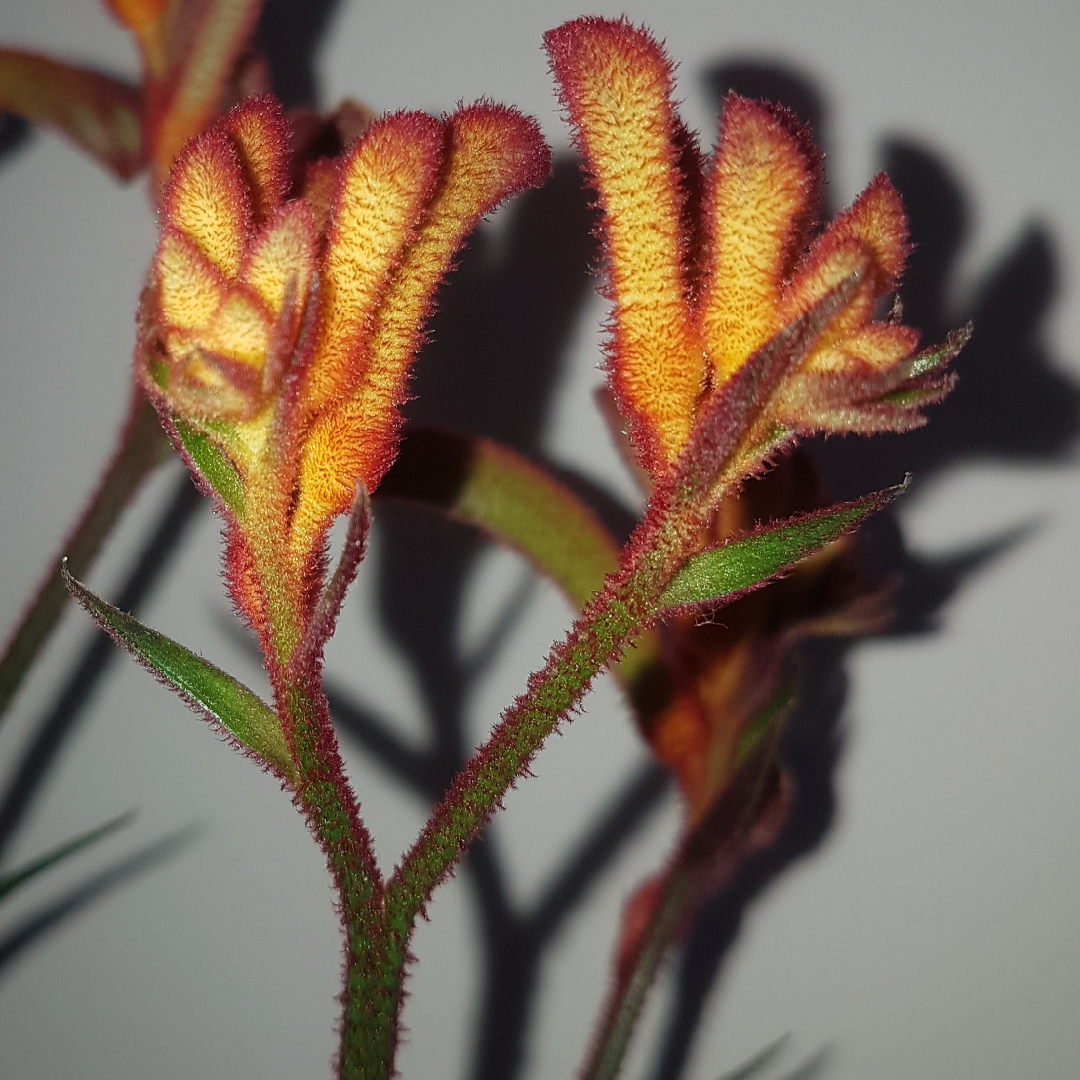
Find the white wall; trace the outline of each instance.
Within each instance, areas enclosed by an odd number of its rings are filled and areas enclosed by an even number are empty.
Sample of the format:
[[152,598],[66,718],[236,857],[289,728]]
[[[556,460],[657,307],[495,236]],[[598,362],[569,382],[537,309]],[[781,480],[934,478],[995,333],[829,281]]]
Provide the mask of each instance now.
[[[786,1031],[793,1036],[776,1076],[826,1050],[821,1076],[966,1080],[1075,1077],[1080,1059],[1080,741],[1076,538],[1080,530],[1080,480],[1071,449],[1054,456],[1004,428],[1068,384],[1034,380],[1036,361],[1080,381],[1080,62],[1080,6],[1060,0],[1022,4],[919,0],[903,5],[768,0],[641,2],[625,9],[668,41],[687,118],[709,138],[712,120],[700,73],[718,63],[747,58],[800,72],[822,96],[832,204],[846,204],[879,167],[887,138],[927,151],[959,188],[969,225],[946,284],[946,307],[961,320],[1020,249],[1030,260],[993,295],[983,356],[1017,348],[1017,387],[968,380],[989,403],[986,426],[911,446],[928,473],[898,511],[911,550],[928,559],[971,547],[1027,522],[1032,531],[967,576],[932,632],[863,645],[848,658],[835,822],[818,849],[771,885],[750,909],[689,1054],[688,1078],[711,1080]],[[319,855],[276,785],[227,751],[133,663],[116,663],[54,763],[4,863],[13,866],[78,831],[134,806],[140,817],[128,831],[0,912],[0,937],[94,871],[189,824],[198,831],[181,851],[100,898],[0,970],[0,1057],[11,1080],[323,1077],[332,1051],[338,967],[336,924]],[[120,188],[59,138],[42,133],[0,166],[0,621],[10,625],[108,453],[125,404],[134,302],[154,241],[154,220],[140,187]],[[342,2],[318,60],[325,104],[350,93],[378,108],[450,109],[457,100],[489,95],[535,114],[557,150],[569,145],[540,48],[541,31],[581,12],[568,2]],[[494,832],[513,896],[527,904],[606,798],[644,758],[612,687],[602,684],[585,710],[544,752]],[[678,816],[668,803],[568,920],[547,958],[525,1075],[534,1080],[572,1075],[606,984],[613,920],[627,891],[661,861]],[[474,893],[462,874],[439,893],[418,936],[401,1071],[408,1079],[465,1077],[479,984]],[[217,579],[217,526],[202,514],[142,617],[256,683],[260,673],[233,635]],[[371,612],[381,553],[377,539],[330,655],[331,672],[416,741],[426,731],[421,689]],[[541,448],[625,497],[628,488],[589,404],[603,305],[590,299],[576,316]],[[0,7],[0,40],[132,72],[127,39],[87,0],[24,2]],[[540,584],[493,672],[469,693],[469,723],[478,740],[570,615],[556,595]],[[0,778],[12,766],[89,633],[85,618],[72,615],[0,731]],[[348,759],[387,867],[420,826],[424,809],[357,750]],[[509,555],[486,554],[469,579],[461,633],[464,649],[523,575]],[[172,472],[150,488],[90,581],[108,595],[177,481]],[[671,986],[656,996],[629,1075],[645,1075]],[[514,217],[495,224],[493,260]],[[895,477],[906,468],[904,443],[895,442]]]

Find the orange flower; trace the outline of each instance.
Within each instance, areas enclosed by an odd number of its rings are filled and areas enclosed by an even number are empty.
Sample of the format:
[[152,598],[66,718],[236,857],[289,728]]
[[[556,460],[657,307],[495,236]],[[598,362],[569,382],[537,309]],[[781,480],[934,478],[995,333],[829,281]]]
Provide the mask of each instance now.
[[284,655],[295,645],[312,603],[312,580],[321,580],[322,549],[330,521],[349,508],[358,485],[373,490],[394,457],[407,376],[436,290],[466,232],[506,195],[540,182],[548,171],[549,154],[534,123],[509,109],[483,103],[460,109],[444,121],[421,113],[397,113],[373,122],[342,156],[309,165],[304,189],[289,199],[288,130],[277,103],[262,97],[242,104],[181,152],[163,195],[161,237],[142,305],[138,373],[198,476],[220,497],[231,523],[229,570],[237,602],[260,631],[274,637]]
[[671,66],[661,47],[645,32],[621,21],[585,17],[546,34],[551,65],[602,208],[609,292],[614,306],[608,365],[610,386],[643,466],[654,479],[666,471],[684,448],[705,400],[719,391],[758,349],[855,273],[859,286],[820,332],[803,364],[775,391],[755,432],[772,436],[851,431],[903,430],[923,423],[919,408],[945,395],[952,383],[943,368],[963,343],[958,335],[938,351],[916,356],[917,332],[892,320],[876,319],[879,301],[895,288],[907,254],[907,227],[899,196],[884,175],[876,177],[851,207],[812,240],[821,185],[821,159],[804,128],[783,108],[729,95],[724,104],[717,149],[704,171],[693,137],[684,128],[672,104]]
[[[667,483],[683,451],[693,459],[695,425],[754,356],[846,282],[843,303],[813,334],[802,361],[776,386],[750,424],[716,487],[707,485],[698,550],[717,545],[762,521],[820,507],[819,488],[807,461],[791,458],[764,480],[739,490],[779,449],[812,432],[900,431],[924,423],[920,408],[945,396],[953,383],[946,366],[966,340],[966,331],[953,336],[939,349],[917,354],[918,334],[891,316],[879,318],[882,301],[896,288],[908,251],[907,226],[900,198],[884,174],[875,178],[850,208],[817,233],[823,162],[806,129],[783,108],[730,95],[724,100],[716,150],[706,162],[672,104],[672,66],[649,33],[622,21],[583,17],[545,36],[551,66],[601,208],[608,292],[613,305],[604,410],[625,456],[645,488]],[[799,638],[816,633],[857,633],[882,622],[881,594],[868,593],[858,580],[850,540],[840,541],[799,567],[787,580],[726,607],[721,625],[698,626],[693,617],[674,619],[662,628],[669,678],[659,700],[637,702],[645,734],[657,756],[676,772],[693,825],[725,790],[737,764],[740,741],[750,723],[780,691],[785,658]]]

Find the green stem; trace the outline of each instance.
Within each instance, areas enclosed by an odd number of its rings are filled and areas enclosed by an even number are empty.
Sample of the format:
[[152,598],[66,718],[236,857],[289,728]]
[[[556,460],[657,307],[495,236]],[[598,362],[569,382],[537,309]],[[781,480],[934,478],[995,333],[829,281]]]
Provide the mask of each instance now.
[[342,1000],[343,1012],[340,1033],[339,1076],[344,1080],[384,1080],[391,1075],[396,1040],[404,957],[391,948],[384,912],[384,889],[374,856],[370,835],[360,819],[358,806],[345,776],[324,694],[296,682],[286,686],[279,699],[283,714],[288,716],[292,749],[300,777],[295,800],[323,850],[338,893],[344,940],[345,979]]
[[608,1007],[589,1061],[581,1075],[583,1080],[613,1080],[617,1076],[643,1005],[669,947],[673,944],[686,920],[694,890],[691,872],[677,866],[665,879],[654,912],[637,948],[629,974],[620,983]]
[[558,722],[582,699],[594,677],[640,635],[640,627],[654,615],[656,602],[669,578],[695,542],[696,530],[688,514],[678,521],[662,521],[658,529],[648,525],[635,554],[586,608],[567,637],[551,648],[545,668],[530,678],[526,691],[508,708],[490,738],[458,776],[387,887],[387,914],[397,932],[409,928],[430,894],[529,763]]
[[119,446],[108,465],[95,494],[86,506],[10,639],[0,661],[0,718],[4,714],[41,649],[59,620],[69,596],[61,574],[61,565],[66,554],[70,574],[83,578],[102,545],[145,477],[166,457],[169,446],[154,410],[140,390],[135,390]]

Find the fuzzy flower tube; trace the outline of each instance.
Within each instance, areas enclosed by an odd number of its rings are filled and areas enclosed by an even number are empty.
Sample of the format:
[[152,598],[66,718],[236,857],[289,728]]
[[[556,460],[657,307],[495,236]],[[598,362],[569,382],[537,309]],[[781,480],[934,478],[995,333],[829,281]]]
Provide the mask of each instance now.
[[[431,895],[556,727],[575,710],[597,673],[614,664],[634,700],[645,671],[665,663],[676,691],[651,714],[645,730],[655,750],[676,772],[687,803],[687,834],[669,875],[643,892],[625,928],[617,984],[586,1075],[614,1076],[658,961],[700,896],[783,816],[783,786],[775,756],[781,655],[792,640],[845,609],[840,601],[772,620],[749,617],[731,648],[696,633],[698,616],[747,598],[777,576],[803,580],[844,559],[838,541],[903,487],[825,508],[813,499],[780,500],[781,514],[762,526],[753,501],[735,502],[741,490],[810,432],[905,431],[952,386],[947,367],[965,336],[919,353],[915,332],[883,313],[907,255],[906,225],[898,196],[882,176],[849,209],[818,233],[820,158],[794,119],[778,107],[728,97],[713,159],[705,161],[671,105],[671,65],[653,38],[626,22],[582,18],[545,38],[553,72],[599,202],[612,320],[607,366],[614,421],[649,497],[646,513],[621,552],[557,482],[493,444],[428,435],[390,486],[399,494],[437,494],[449,514],[499,534],[560,581],[582,613],[448,790],[388,881],[381,879],[357,800],[344,775],[322,685],[322,652],[364,551],[370,499],[395,458],[408,375],[437,288],[469,228],[504,197],[544,180],[550,156],[534,124],[512,110],[480,103],[441,119],[408,111],[361,123],[339,157],[291,157],[289,129],[279,107],[266,96],[243,103],[182,149],[162,191],[160,240],[140,306],[135,371],[177,449],[225,521],[225,576],[235,607],[259,639],[275,697],[271,706],[220,670],[69,581],[75,596],[115,638],[282,783],[320,844],[337,890],[346,949],[339,1076],[358,1079],[392,1076],[410,934]],[[326,555],[328,527],[347,514],[345,547],[332,573]],[[456,462],[461,471],[448,486],[438,474]]]

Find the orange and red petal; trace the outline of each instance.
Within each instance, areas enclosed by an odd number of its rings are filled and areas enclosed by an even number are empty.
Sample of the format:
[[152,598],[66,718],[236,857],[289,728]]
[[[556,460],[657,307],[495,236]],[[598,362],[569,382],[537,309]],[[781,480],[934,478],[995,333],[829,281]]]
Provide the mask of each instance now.
[[162,210],[163,221],[186,234],[207,259],[227,278],[234,279],[239,272],[244,251],[251,229],[251,209],[249,196],[235,146],[222,129],[216,127],[184,147],[171,174],[163,197]]
[[861,277],[853,295],[823,330],[815,350],[829,347],[866,323],[873,315],[877,296],[875,267],[872,252],[855,238],[846,237],[831,243],[821,250],[815,245],[791,281],[784,288],[781,295],[780,310],[782,325],[792,322],[806,313],[853,274],[858,273]]
[[869,259],[867,286],[859,292],[865,304],[895,289],[909,252],[907,222],[900,196],[884,174],[879,174],[848,209],[835,217],[823,234],[816,239],[796,272],[794,280],[785,295],[786,302],[802,312],[821,295],[818,291],[826,281],[832,281],[836,274],[829,266],[842,258],[844,253],[860,247]]
[[228,114],[224,126],[233,140],[250,195],[255,224],[259,225],[268,220],[287,195],[289,187],[289,131],[281,106],[269,95],[245,100]]
[[392,447],[398,418],[379,409],[374,401],[361,397],[352,399],[325,413],[315,421],[306,437],[301,457],[298,482],[298,495],[292,523],[290,550],[295,558],[303,560],[319,545],[331,520],[348,509],[354,496],[357,482],[363,482],[367,488],[373,477],[381,476],[390,463],[388,447]]
[[313,413],[352,392],[363,374],[372,325],[379,303],[406,246],[414,240],[440,173],[445,141],[444,125],[426,113],[397,113],[374,123],[343,162],[320,284],[321,306],[318,344],[307,377],[304,394],[306,407]]
[[293,305],[303,307],[316,269],[317,239],[309,207],[302,199],[280,206],[270,219],[256,235],[245,256],[241,274],[243,279],[260,297],[274,318],[280,316],[287,298],[291,294]]
[[778,305],[782,282],[788,276],[802,240],[814,218],[820,196],[821,160],[807,133],[785,109],[729,94],[724,103],[716,159],[707,181],[706,210],[710,271],[700,314],[703,340],[714,371],[714,387],[723,383],[782,326]]
[[157,293],[160,315],[164,325],[184,330],[195,330],[209,325],[224,302],[228,287],[223,275],[205,256],[189,236],[172,226],[166,225],[163,229],[154,260],[154,274],[158,287]]
[[[371,413],[390,415],[404,399],[409,366],[422,340],[423,326],[433,307],[433,296],[463,240],[482,215],[513,193],[543,182],[550,170],[550,152],[535,122],[512,109],[481,103],[459,110],[447,120],[449,138],[443,172],[436,195],[415,242],[409,246],[379,308],[367,366],[355,394],[364,398]],[[381,478],[380,472],[364,478],[371,491]],[[393,456],[392,443],[380,457],[388,465]],[[397,423],[385,429],[391,438]]]
[[202,347],[231,361],[260,372],[265,362],[274,328],[274,320],[258,295],[252,290],[239,284],[231,288],[221,308],[209,326],[198,334]]
[[911,356],[918,346],[919,334],[917,330],[900,324],[875,322],[858,328],[840,341],[833,348],[820,350],[807,359],[804,369],[822,372],[845,372],[856,364],[864,365],[876,371],[885,371]]
[[562,100],[578,133],[578,142],[604,212],[603,228],[611,296],[615,303],[615,339],[611,358],[612,388],[650,471],[659,471],[677,456],[690,431],[695,403],[702,387],[703,359],[697,334],[690,317],[682,263],[688,243],[681,223],[685,196],[677,169],[679,150],[675,141],[677,119],[671,99],[671,65],[655,39],[624,21],[584,17],[545,34],[545,43]]

